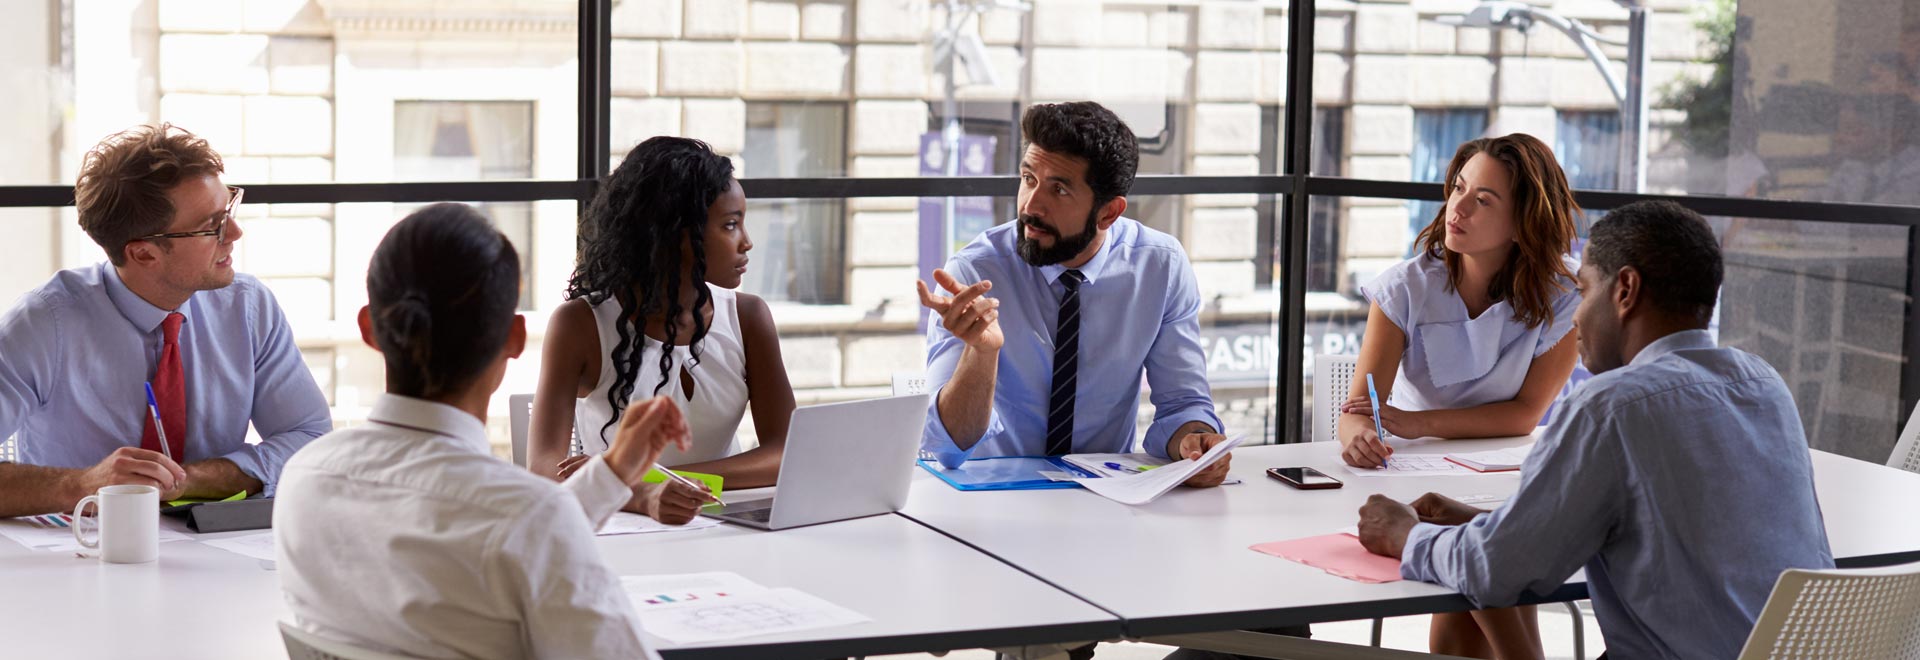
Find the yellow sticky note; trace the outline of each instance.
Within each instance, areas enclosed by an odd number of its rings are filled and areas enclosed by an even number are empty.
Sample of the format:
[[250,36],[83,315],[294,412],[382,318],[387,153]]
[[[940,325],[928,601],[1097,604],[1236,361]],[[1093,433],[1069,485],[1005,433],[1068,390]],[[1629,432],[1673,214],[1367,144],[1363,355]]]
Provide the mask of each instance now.
[[[704,484],[709,487],[714,495],[718,496],[722,493],[723,477],[716,475],[686,471],[674,470],[674,473]],[[661,483],[667,479],[656,466],[650,470],[643,478],[644,483]]]
[[216,502],[229,502],[241,500],[247,498],[247,492],[243,490],[220,500],[197,498],[185,498],[166,502],[165,505],[170,507],[188,504]]

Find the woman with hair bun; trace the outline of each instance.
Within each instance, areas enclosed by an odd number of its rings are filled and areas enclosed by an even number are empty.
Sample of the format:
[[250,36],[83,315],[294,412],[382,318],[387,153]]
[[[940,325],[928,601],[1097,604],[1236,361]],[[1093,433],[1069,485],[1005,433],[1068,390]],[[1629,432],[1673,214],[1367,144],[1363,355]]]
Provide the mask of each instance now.
[[607,450],[582,464],[560,485],[493,457],[485,428],[490,399],[526,343],[525,319],[517,314],[520,269],[515,248],[482,215],[463,204],[434,204],[396,223],[376,248],[368,272],[368,302],[357,319],[364,342],[380,352],[386,365],[386,392],[375,401],[364,424],[327,434],[305,447],[286,464],[273,519],[279,578],[296,626],[316,636],[405,657],[595,657],[658,658],[641,637],[635,612],[619,581],[601,560],[593,532],[623,506],[664,449],[688,446],[688,429],[674,404],[659,396],[631,404]]

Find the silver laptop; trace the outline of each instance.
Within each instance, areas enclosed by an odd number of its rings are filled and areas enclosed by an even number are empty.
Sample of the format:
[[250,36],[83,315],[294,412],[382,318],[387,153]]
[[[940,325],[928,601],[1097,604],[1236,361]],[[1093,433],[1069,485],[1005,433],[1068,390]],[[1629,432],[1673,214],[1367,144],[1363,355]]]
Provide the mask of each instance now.
[[709,505],[702,513],[720,520],[760,529],[775,530],[895,512],[904,506],[929,404],[928,393],[803,407],[792,414],[774,498],[728,505]]

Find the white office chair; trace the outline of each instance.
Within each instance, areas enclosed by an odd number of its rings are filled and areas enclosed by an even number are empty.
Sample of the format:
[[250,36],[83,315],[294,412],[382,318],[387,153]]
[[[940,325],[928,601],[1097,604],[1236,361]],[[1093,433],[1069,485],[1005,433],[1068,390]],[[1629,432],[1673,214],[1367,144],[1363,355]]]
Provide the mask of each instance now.
[[[531,412],[534,398],[532,394],[509,395],[509,424],[512,462],[517,466],[527,467],[527,448],[529,441]],[[584,453],[577,431],[572,434],[570,442],[570,455],[578,455]]]
[[527,463],[526,453],[528,442],[531,410],[534,396],[530,394],[509,395],[509,417],[511,452],[511,460],[517,466],[526,467]]
[[1813,660],[1920,659],[1920,562],[1896,566],[1865,569],[1810,570],[1790,569],[1782,573],[1741,653],[1740,660]]
[[405,656],[400,656],[364,649],[341,642],[324,639],[301,630],[289,623],[283,621],[278,624],[290,660],[410,660]]
[[1920,473],[1920,404],[1916,406],[1905,427],[1903,432],[1895,446],[1887,464],[1888,466],[1912,472]]
[[925,374],[920,372],[895,372],[892,377],[892,396],[899,396],[927,393],[928,389]]
[[[1313,396],[1312,407],[1313,441],[1318,442],[1335,440],[1340,403],[1347,399],[1356,370],[1357,356],[1345,355],[1319,354],[1314,359]],[[1584,660],[1584,617],[1577,603],[1568,601],[1565,606],[1573,620],[1574,656],[1576,660]],[[1384,620],[1376,617],[1373,621],[1371,644],[1376,647],[1381,644]]]
[[1312,442],[1335,441],[1340,403],[1347,399],[1356,368],[1357,356],[1347,355],[1319,354],[1314,357],[1312,416]]
[[[901,396],[928,393],[928,387],[924,372],[895,372],[892,377],[892,396]],[[937,460],[934,456],[923,450],[918,455],[918,459],[930,461]]]

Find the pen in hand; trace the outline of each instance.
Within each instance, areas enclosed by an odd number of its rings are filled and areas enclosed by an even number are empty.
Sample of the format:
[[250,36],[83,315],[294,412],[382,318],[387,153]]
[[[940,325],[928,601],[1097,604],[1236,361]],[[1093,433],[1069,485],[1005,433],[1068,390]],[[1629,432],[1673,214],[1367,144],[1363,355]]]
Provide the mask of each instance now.
[[[658,471],[667,479],[691,489],[707,500],[717,503],[722,502],[711,491],[708,487],[669,470],[656,465],[649,469]],[[556,465],[556,479],[563,481],[569,478],[591,459],[593,455],[583,454],[574,454]]]
[[[1385,445],[1385,434],[1380,419],[1380,405],[1372,373],[1367,373],[1366,378],[1367,388],[1372,420],[1376,429],[1376,435],[1382,445]],[[1381,460],[1381,467],[1386,469],[1388,460],[1384,455]]]
[[721,503],[720,499],[712,493],[710,489],[703,484],[698,483],[668,469],[656,467],[667,479],[692,489],[710,502]]
[[149,405],[150,416],[162,454],[172,461],[179,462],[171,454],[169,442],[165,432],[157,405],[157,401],[150,382],[144,384],[146,398]]

